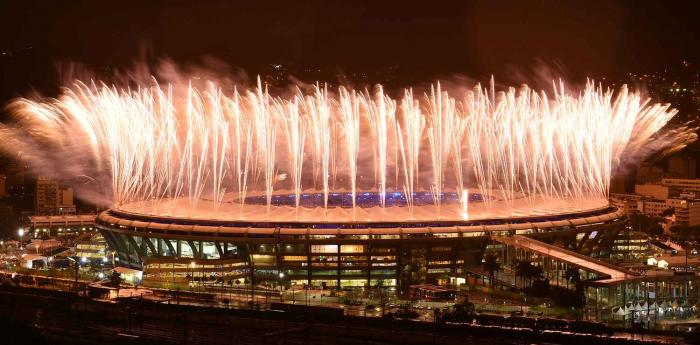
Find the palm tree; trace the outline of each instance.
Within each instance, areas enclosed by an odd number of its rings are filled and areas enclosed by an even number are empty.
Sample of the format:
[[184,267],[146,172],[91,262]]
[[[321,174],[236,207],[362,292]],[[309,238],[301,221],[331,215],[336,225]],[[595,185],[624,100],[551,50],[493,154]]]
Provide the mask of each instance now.
[[498,261],[497,255],[493,253],[487,253],[484,257],[482,262],[483,268],[488,274],[492,288],[494,285],[495,272],[500,272],[501,265]]
[[531,281],[534,280],[539,280],[544,278],[544,272],[542,267],[530,264],[530,274]]
[[[518,260],[515,264],[515,273],[516,277],[520,277],[523,279],[527,280],[528,282],[531,280],[533,271],[532,267],[533,267],[531,263],[528,261],[524,261]],[[517,287],[517,283],[516,281],[516,285]]]
[[383,281],[379,279],[376,285],[376,286],[378,290],[380,298],[380,302],[382,314],[384,317],[385,305],[383,290]]
[[570,282],[574,284],[575,285],[579,283],[580,281],[580,277],[578,268],[572,267],[571,267],[566,270],[564,274],[566,279],[567,288],[569,288],[569,284]]

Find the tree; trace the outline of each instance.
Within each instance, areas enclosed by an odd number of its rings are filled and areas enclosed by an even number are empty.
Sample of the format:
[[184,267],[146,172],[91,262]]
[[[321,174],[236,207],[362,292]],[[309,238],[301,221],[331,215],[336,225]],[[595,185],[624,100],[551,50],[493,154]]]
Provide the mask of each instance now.
[[545,297],[549,296],[549,292],[550,286],[549,281],[548,279],[540,278],[542,279],[537,279],[533,280],[531,288],[526,289],[530,291],[529,292],[529,293],[536,297]]
[[454,305],[455,311],[456,312],[460,314],[469,315],[473,315],[475,312],[475,307],[474,303],[467,301],[469,300],[465,300],[462,302],[458,303]]
[[488,273],[489,279],[492,287],[493,285],[494,287],[495,273],[500,271],[501,265],[496,254],[494,253],[487,253],[484,257],[482,262],[484,271]]
[[574,291],[569,289],[557,286],[549,286],[549,297],[551,298],[555,305],[560,306],[558,307],[568,308],[572,307],[576,309],[580,309],[584,307],[586,303],[585,295],[584,290],[581,283],[579,283]]
[[531,278],[532,269],[532,265],[529,261],[525,261],[517,260],[515,263],[515,274],[516,278],[519,277],[529,283]]
[[691,241],[697,239],[700,235],[700,226],[677,225],[670,228],[673,238],[681,242]]
[[659,236],[663,235],[664,231],[662,225],[659,223],[657,223],[650,226],[647,232],[650,235],[655,236]]
[[120,286],[121,282],[121,274],[115,271],[116,272],[113,272],[109,282],[110,283],[106,284],[107,286],[114,287],[118,288]]
[[454,309],[450,312],[442,313],[439,320],[441,322],[451,322],[468,323],[472,323],[475,316],[475,305],[469,301],[465,300],[465,301],[458,303],[454,305]]
[[541,266],[538,266],[530,264],[530,279],[533,280],[540,280],[544,279],[544,272]]
[[634,229],[654,235],[660,232],[663,233],[663,229],[660,224],[664,221],[662,217],[667,217],[671,215],[675,212],[676,209],[670,208],[665,210],[664,210],[661,217],[651,217],[640,212],[636,211],[631,214],[629,218],[629,223]]
[[578,268],[570,267],[565,271],[564,276],[566,280],[567,288],[568,288],[570,283],[575,284],[576,284],[580,281],[580,277]]

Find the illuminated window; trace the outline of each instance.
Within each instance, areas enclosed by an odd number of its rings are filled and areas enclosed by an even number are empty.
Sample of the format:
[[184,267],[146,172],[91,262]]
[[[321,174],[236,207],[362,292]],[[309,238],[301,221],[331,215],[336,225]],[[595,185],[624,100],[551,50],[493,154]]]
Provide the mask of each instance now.
[[307,257],[305,256],[285,256],[284,255],[283,260],[288,261],[306,261],[307,259]]
[[311,248],[311,253],[337,253],[338,251],[338,245],[312,245]]
[[218,259],[220,258],[219,253],[215,246],[214,242],[203,242],[202,252],[202,256],[207,259]]
[[364,245],[342,245],[341,248],[341,253],[360,253],[364,252]]
[[180,243],[181,247],[180,248],[180,257],[185,258],[193,258],[193,253],[192,249],[189,244],[189,243],[182,241]]

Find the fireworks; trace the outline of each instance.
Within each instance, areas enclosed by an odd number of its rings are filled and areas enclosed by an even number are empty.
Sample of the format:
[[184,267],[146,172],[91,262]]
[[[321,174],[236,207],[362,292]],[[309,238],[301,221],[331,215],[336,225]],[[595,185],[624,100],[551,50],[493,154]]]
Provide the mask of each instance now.
[[[76,83],[57,98],[37,100],[17,99],[9,106],[17,124],[3,127],[3,149],[10,152],[21,146],[25,158],[35,165],[71,165],[58,172],[89,175],[107,174],[111,180],[111,204],[117,206],[135,202],[186,199],[188,207],[195,208],[202,199],[216,209],[224,203],[244,206],[251,193],[264,195],[268,215],[276,193],[290,193],[294,199],[290,206],[299,210],[303,194],[318,193],[323,197],[322,208],[329,208],[329,194],[348,193],[353,213],[359,207],[357,195],[367,191],[379,196],[379,207],[387,208],[387,194],[400,194],[411,214],[419,192],[429,192],[438,214],[446,192],[455,193],[464,218],[468,218],[469,191],[486,197],[481,200],[487,208],[491,200],[513,201],[520,198],[533,206],[537,200],[606,199],[613,171],[626,159],[640,159],[654,151],[678,149],[696,138],[692,128],[663,128],[677,112],[667,105],[649,104],[641,95],[624,87],[615,93],[589,82],[583,91],[572,93],[561,83],[555,84],[551,95],[525,87],[498,92],[478,85],[466,93],[451,94],[438,83],[422,96],[415,96],[413,90],[405,90],[400,100],[389,97],[379,85],[372,92],[339,88],[335,93],[318,84],[311,93],[299,91],[288,97],[273,96],[262,83],[249,90],[226,93],[213,82],[203,88],[153,84],[130,89],[97,83]],[[68,164],[69,159],[80,159],[80,164]]]

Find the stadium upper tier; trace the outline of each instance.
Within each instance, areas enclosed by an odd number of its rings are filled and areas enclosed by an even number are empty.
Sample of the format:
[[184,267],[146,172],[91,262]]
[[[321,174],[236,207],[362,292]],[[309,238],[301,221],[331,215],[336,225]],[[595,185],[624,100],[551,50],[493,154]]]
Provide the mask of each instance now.
[[259,200],[262,196],[249,196],[243,206],[236,200],[225,201],[218,204],[206,199],[201,199],[194,205],[186,198],[134,202],[113,207],[117,211],[128,214],[167,219],[178,219],[269,224],[270,223],[297,223],[336,226],[332,224],[408,223],[412,222],[425,223],[441,222],[468,223],[472,221],[487,221],[495,220],[500,223],[513,218],[537,218],[592,211],[608,206],[608,200],[599,198],[570,198],[522,197],[515,199],[500,198],[493,195],[469,194],[468,200],[462,201],[455,195],[446,193],[442,196],[440,206],[433,203],[429,193],[417,194],[411,207],[407,205],[401,193],[388,193],[386,207],[379,207],[377,193],[364,193],[357,195],[358,207],[349,207],[349,193],[333,193],[328,208],[317,206],[322,198],[321,194],[303,194],[303,207],[294,207],[293,195],[283,194],[274,195],[270,206]]
[[[451,219],[412,220],[395,216],[387,220],[375,220],[353,221],[343,217],[332,220],[316,221],[306,218],[302,221],[294,221],[292,217],[288,218],[278,216],[271,220],[256,219],[250,220],[205,218],[201,215],[197,217],[180,217],[165,213],[159,215],[137,212],[135,208],[112,209],[104,212],[98,216],[98,222],[111,227],[166,234],[179,235],[250,237],[264,237],[278,235],[360,235],[383,234],[463,234],[467,236],[484,235],[488,232],[499,234],[505,232],[526,233],[530,230],[539,231],[551,231],[557,229],[576,227],[588,224],[598,224],[616,220],[624,216],[622,212],[608,205],[568,212],[544,212],[530,216],[518,215],[510,217],[499,217],[462,220]],[[389,208],[384,211],[388,214],[399,211]]]

